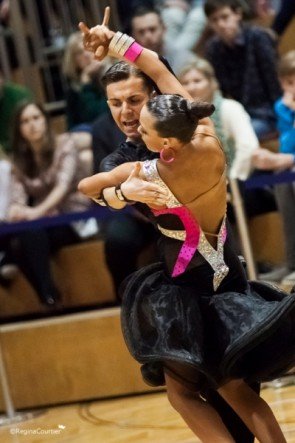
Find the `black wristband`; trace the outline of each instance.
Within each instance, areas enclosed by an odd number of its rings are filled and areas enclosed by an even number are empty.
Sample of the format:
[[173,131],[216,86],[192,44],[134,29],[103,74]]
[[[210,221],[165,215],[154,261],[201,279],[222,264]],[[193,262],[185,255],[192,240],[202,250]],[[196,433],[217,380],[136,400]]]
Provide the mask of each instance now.
[[115,188],[115,193],[119,201],[123,202],[127,202],[126,201],[124,197],[121,189],[121,185],[117,185]]
[[92,197],[92,199],[93,201],[101,206],[107,206],[107,205],[103,199],[102,200],[101,194],[96,197]]
[[101,199],[108,208],[114,210],[120,210],[117,208],[115,208],[111,206],[105,198],[104,195],[104,193],[103,193],[105,189],[106,189],[108,188],[104,188],[103,190],[102,188],[101,195]]
[[121,184],[115,187],[115,192],[118,199],[123,202],[130,203],[134,203],[134,201],[127,198],[124,194],[121,188]]

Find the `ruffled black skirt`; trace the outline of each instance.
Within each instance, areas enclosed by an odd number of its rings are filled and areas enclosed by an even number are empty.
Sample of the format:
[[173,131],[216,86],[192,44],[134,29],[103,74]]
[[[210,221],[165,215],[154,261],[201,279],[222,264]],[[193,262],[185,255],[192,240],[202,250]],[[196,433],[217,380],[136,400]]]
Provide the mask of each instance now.
[[259,282],[247,282],[243,269],[235,256],[230,255],[227,260],[231,271],[215,293],[212,287],[213,270],[206,262],[177,278],[170,278],[161,262],[146,267],[133,274],[125,283],[121,317],[123,334],[130,352],[135,359],[142,364],[142,374],[147,383],[155,386],[164,385],[164,370],[194,391],[211,387],[215,389],[231,379],[242,378],[248,382],[272,380],[286,373],[295,364],[295,295],[290,295],[271,285]]

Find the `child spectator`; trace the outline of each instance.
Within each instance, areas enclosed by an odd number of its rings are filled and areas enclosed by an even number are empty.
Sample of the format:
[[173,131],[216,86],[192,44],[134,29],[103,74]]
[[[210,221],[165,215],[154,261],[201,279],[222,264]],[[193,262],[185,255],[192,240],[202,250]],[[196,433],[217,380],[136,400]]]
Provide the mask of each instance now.
[[[279,64],[279,78],[283,91],[283,95],[275,104],[275,110],[278,120],[278,127],[280,134],[280,144],[279,153],[272,153],[265,150],[261,150],[254,156],[256,166],[261,169],[279,171],[286,169],[293,169],[295,161],[295,129],[294,125],[295,121],[295,49],[284,55]],[[285,276],[282,281],[283,285],[295,285],[295,230],[294,226],[295,214],[295,190],[294,183],[284,183],[275,186],[275,192],[278,207],[282,217],[283,223],[286,251],[287,267],[281,271]]]
[[[278,120],[278,128],[280,135],[280,152],[293,157],[293,167],[295,160],[295,70],[295,50],[287,53],[281,60],[279,66],[279,78],[283,92],[283,96],[275,104],[275,110]],[[282,281],[283,284],[295,285],[295,230],[294,226],[295,212],[295,190],[294,183],[284,183],[276,186],[275,190],[278,207],[282,217],[284,230],[286,248],[287,264],[288,273]]]
[[275,110],[278,120],[278,129],[280,133],[280,152],[295,155],[295,129],[294,125],[295,117],[295,50],[293,50],[284,55],[281,60],[279,66],[279,75],[281,86],[283,90],[283,96],[275,104]]
[[213,66],[223,94],[236,100],[243,104],[251,118],[253,127],[259,139],[268,138],[276,129],[276,121],[273,106],[281,92],[276,71],[276,59],[275,40],[269,31],[250,25],[245,25],[242,20],[242,11],[238,0],[206,0],[204,7],[209,23],[215,34],[209,41],[206,51],[206,56]]

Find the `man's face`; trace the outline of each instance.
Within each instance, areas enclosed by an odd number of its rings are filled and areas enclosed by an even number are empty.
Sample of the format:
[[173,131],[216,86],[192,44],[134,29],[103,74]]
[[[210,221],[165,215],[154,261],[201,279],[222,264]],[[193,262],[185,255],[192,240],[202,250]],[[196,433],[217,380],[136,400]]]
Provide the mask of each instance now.
[[148,49],[152,50],[156,52],[161,53],[163,45],[163,39],[165,30],[163,25],[158,14],[152,12],[145,15],[133,18],[132,21],[132,35],[138,43]]
[[113,117],[117,125],[126,136],[132,140],[140,138],[140,134],[138,132],[140,112],[145,103],[149,100],[150,96],[149,90],[144,86],[144,81],[140,78],[131,75],[128,79],[109,84],[106,89],[108,104]]
[[233,11],[230,7],[226,6],[219,9],[214,12],[209,18],[209,23],[211,27],[214,31],[221,39],[227,43],[232,43],[240,32],[240,24],[242,17],[241,12],[237,11]]

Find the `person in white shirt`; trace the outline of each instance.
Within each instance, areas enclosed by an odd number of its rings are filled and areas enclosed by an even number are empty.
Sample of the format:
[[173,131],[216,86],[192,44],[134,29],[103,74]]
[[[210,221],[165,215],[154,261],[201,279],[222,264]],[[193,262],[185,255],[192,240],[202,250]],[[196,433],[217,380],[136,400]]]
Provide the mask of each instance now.
[[209,62],[200,58],[185,66],[180,72],[178,76],[182,84],[195,100],[196,99],[212,102],[215,107],[215,112],[211,117],[214,123],[215,129],[218,136],[221,141],[227,157],[227,161],[229,169],[229,177],[244,180],[248,178],[252,169],[252,157],[254,153],[259,147],[259,142],[255,133],[251,125],[250,117],[242,105],[237,101],[223,97],[218,87],[218,83],[213,68]]

